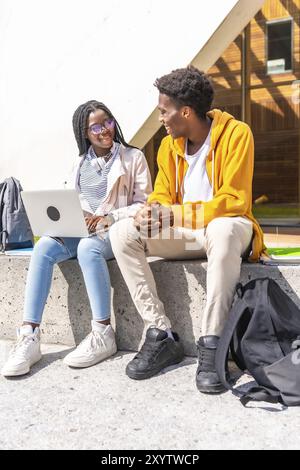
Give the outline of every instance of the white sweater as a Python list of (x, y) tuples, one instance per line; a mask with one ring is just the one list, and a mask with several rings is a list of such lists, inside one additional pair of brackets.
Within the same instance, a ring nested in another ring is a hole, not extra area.
[(105, 199), (99, 206), (95, 212), (90, 207), (87, 200), (80, 193), (79, 183), (80, 171), (79, 171), (85, 156), (78, 157), (78, 161), (73, 168), (70, 177), (66, 183), (68, 187), (76, 188), (80, 195), (82, 209), (96, 215), (103, 215), (111, 213), (116, 220), (135, 215), (138, 210), (145, 204), (149, 195), (152, 191), (151, 177), (146, 159), (143, 153), (139, 149), (129, 148), (121, 145), (119, 155), (114, 162), (108, 175), (107, 186), (107, 195)]

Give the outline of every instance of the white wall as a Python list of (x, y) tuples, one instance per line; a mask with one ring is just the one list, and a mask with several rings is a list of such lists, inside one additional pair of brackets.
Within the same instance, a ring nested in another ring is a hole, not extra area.
[[(90, 99), (102, 101), (110, 108), (119, 121), (127, 141), (133, 139), (143, 146), (155, 130), (156, 120), (148, 134), (140, 130), (157, 105), (157, 91), (153, 86), (154, 79), (175, 68), (185, 66), (195, 58), (200, 50), (204, 50), (208, 40), (222, 27), (224, 18), (227, 17), (227, 33), (214, 49), (223, 51), (261, 6), (263, 0), (252, 0), (249, 7), (244, 7), (245, 0), (212, 0), (208, 2), (197, 0), (84, 0), (53, 0), (47, 2), (40, 0), (0, 0), (0, 180), (9, 176), (16, 176), (26, 189), (61, 188), (68, 172), (78, 154), (71, 123), (73, 113), (78, 105)], [(230, 14), (234, 11), (234, 28), (230, 26)]]

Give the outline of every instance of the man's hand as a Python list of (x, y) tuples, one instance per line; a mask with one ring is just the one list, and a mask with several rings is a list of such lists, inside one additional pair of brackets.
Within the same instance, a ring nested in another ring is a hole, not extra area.
[(166, 229), (170, 228), (168, 227), (173, 227), (174, 223), (174, 215), (172, 209), (169, 207), (164, 206), (160, 205), (159, 210), (159, 215), (160, 231)]
[(145, 204), (136, 214), (134, 217), (134, 224), (137, 229), (140, 230), (141, 226), (144, 226), (149, 223), (148, 222), (151, 217), (151, 206), (147, 204)]
[(150, 205), (148, 204), (143, 207), (136, 215), (134, 219), (134, 224), (137, 229), (146, 237), (152, 237), (156, 235), (164, 229), (166, 229), (173, 225), (174, 221), (174, 216), (172, 210), (155, 202)]

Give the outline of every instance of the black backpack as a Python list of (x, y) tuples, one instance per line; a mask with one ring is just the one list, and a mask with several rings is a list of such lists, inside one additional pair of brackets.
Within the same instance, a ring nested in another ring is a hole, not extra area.
[(227, 389), (232, 389), (232, 380), (227, 371), (228, 353), (230, 345), (233, 360), (242, 371), (247, 370), (253, 377), (257, 384), (239, 398), (244, 406), (251, 400), (279, 403), (287, 406), (300, 405), (300, 348), (300, 310), (274, 280), (266, 278), (251, 280), (244, 286), (238, 283), (236, 296), (227, 321), (219, 342), (216, 357), (216, 369), (221, 381)]
[(4, 251), (8, 249), (33, 247), (33, 235), (31, 229), (20, 194), (22, 190), (20, 183), (17, 179), (11, 177), (4, 180), (0, 185), (0, 251)]

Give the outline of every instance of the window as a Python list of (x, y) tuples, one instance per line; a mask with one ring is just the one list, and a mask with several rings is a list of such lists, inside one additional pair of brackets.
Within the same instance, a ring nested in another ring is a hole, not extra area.
[(284, 73), (292, 70), (292, 22), (291, 18), (286, 20), (267, 22), (267, 74), (273, 74)]

